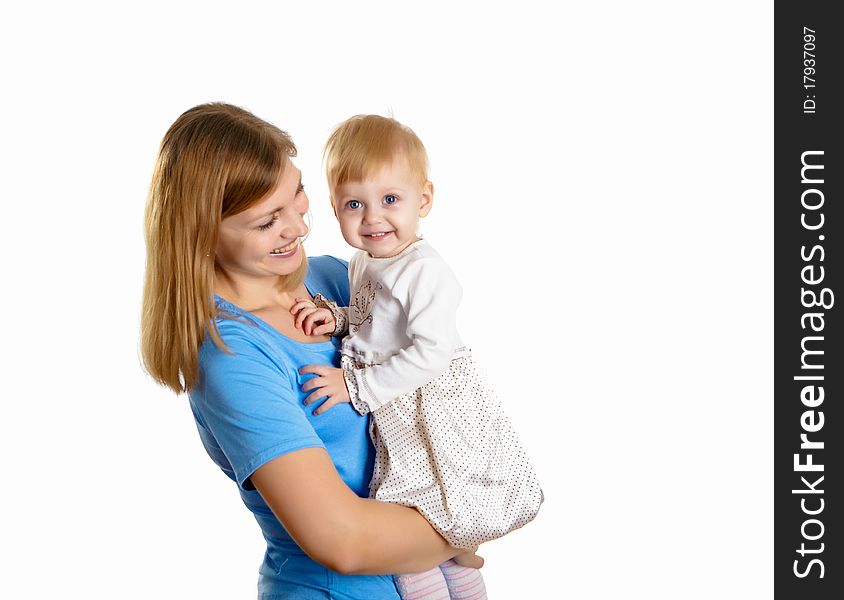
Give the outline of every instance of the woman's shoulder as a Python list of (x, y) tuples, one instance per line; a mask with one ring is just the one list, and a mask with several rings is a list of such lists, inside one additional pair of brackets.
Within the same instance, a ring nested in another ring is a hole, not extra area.
[(226, 302), (217, 300), (216, 304), (217, 314), (215, 321), (215, 328), (225, 348), (218, 346), (207, 331), (199, 350), (199, 363), (213, 362), (227, 356), (246, 355), (265, 352), (264, 348), (271, 344), (258, 323), (250, 314)]
[(294, 389), (299, 358), (300, 345), (272, 332), (268, 326), (252, 315), (218, 297), (216, 301), (218, 315), (215, 321), (217, 334), (222, 345), (218, 345), (211, 334), (207, 332), (199, 348), (197, 356), (199, 375), (196, 392), (201, 395), (208, 386), (229, 386), (227, 382), (245, 379), (278, 389)]
[(212, 335), (207, 331), (200, 346), (198, 358), (201, 365), (220, 360), (227, 362), (226, 358), (239, 355), (249, 356), (253, 355), (270, 354), (274, 343), (258, 318), (251, 313), (230, 302), (218, 295), (214, 295), (214, 305), (216, 312), (214, 323), (216, 331), (225, 347), (220, 347), (213, 339)]
[(320, 256), (308, 257), (308, 272), (305, 282), (307, 289), (313, 293), (319, 293), (331, 300), (343, 306), (348, 305), (349, 293), (348, 262), (332, 256), (324, 255)]

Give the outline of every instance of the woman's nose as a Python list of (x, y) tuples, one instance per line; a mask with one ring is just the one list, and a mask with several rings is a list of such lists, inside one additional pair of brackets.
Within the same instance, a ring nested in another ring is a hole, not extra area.
[(284, 227), (281, 228), (280, 232), (280, 236), (282, 239), (289, 240), (294, 238), (303, 237), (308, 233), (308, 226), (304, 219), (304, 215), (297, 213), (293, 213), (288, 219)]
[(309, 231), (308, 225), (305, 221), (305, 215), (307, 215), (309, 210), (309, 200), (303, 191), (297, 197), (297, 202), (291, 206), (288, 214), (283, 217), (286, 219), (286, 226), (281, 228), (280, 237), (287, 240), (299, 237), (303, 237), (307, 235)]

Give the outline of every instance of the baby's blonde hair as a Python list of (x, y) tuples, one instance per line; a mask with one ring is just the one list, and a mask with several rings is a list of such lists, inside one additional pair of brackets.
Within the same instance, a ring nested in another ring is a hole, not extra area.
[(398, 154), (403, 155), (412, 174), (422, 183), (428, 180), (428, 158), (423, 144), (412, 130), (394, 119), (377, 115), (356, 115), (342, 123), (334, 130), (326, 143), (325, 150), (326, 170), (330, 192), (332, 196), (337, 186), (350, 182), (362, 181), (370, 177), (379, 169), (391, 163)]

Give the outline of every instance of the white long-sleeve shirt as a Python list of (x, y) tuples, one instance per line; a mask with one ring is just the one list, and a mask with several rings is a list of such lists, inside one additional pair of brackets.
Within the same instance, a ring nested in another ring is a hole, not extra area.
[(348, 335), (344, 340), (341, 352), (370, 367), (353, 370), (359, 399), (373, 412), (399, 395), (414, 391), (443, 373), (452, 358), (459, 355), (464, 348), (456, 326), (456, 312), (462, 297), (462, 289), (448, 265), (425, 240), (418, 240), (394, 258), (374, 258), (361, 250), (352, 258), (349, 268), (351, 296), (348, 312)]
[(419, 240), (396, 257), (381, 260), (360, 252), (350, 262), (351, 301), (349, 308), (340, 308), (321, 297), (314, 298), (319, 305), (331, 308), (337, 319), (336, 335), (349, 330), (343, 342), (341, 364), (352, 405), (362, 414), (372, 412), (372, 434), (376, 452), (369, 492), (378, 500), (416, 507), (442, 536), (455, 547), (471, 548), (512, 531), (534, 518), (544, 498), (531, 464), (496, 396), (457, 333), (455, 319), (462, 292), (449, 267), (427, 243)]

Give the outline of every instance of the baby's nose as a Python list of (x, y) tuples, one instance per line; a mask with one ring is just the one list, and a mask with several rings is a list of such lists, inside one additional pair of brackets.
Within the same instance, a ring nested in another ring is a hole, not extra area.
[(381, 210), (377, 207), (367, 206), (364, 213), (364, 220), (368, 223), (379, 222), (381, 219)]

